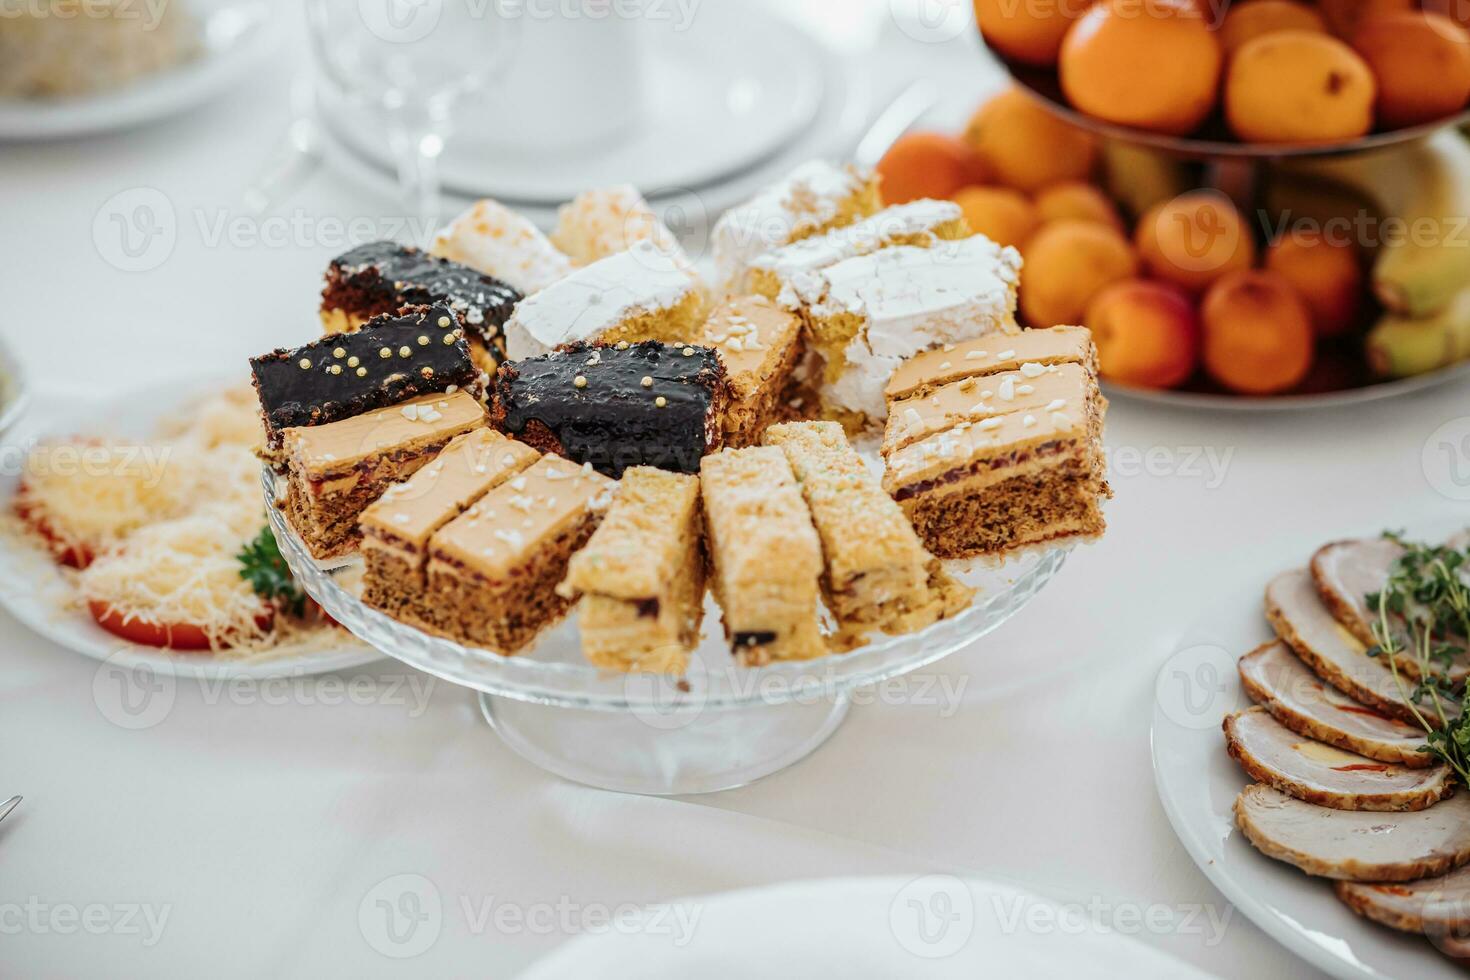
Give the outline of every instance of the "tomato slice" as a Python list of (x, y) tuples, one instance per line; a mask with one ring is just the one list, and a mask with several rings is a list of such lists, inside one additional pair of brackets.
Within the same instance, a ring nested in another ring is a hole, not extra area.
[[(155, 624), (136, 619), (127, 619), (124, 614), (109, 607), (107, 603), (93, 600), (88, 602), (89, 611), (99, 626), (111, 633), (133, 643), (179, 651), (210, 651), (211, 645), (204, 629), (193, 624)], [(255, 618), (261, 629), (268, 629), (274, 624), (274, 609), (266, 609)]]
[[(95, 556), (85, 545), (64, 545), (49, 523), (39, 514), (34, 506), (17, 500), (15, 507), (16, 513), (29, 528), (44, 540), (55, 561), (64, 566), (80, 569), (86, 568), (93, 560)], [(23, 483), (20, 492), (24, 493)]]

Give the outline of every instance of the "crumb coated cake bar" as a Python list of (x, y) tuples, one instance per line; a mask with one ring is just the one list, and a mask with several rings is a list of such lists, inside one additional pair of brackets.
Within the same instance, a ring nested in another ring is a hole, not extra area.
[(766, 251), (849, 224), (875, 213), (881, 207), (877, 176), (871, 171), (814, 160), (797, 167), (780, 182), (760, 192), (754, 198), (724, 213), (712, 231), (713, 255), (720, 281), (728, 289), (734, 289), (744, 278), (749, 262)]
[(535, 293), (571, 273), (574, 267), (570, 258), (557, 249), (531, 221), (496, 201), (486, 199), (478, 202), (438, 233), (432, 246), (433, 254), (468, 267), (506, 283), (527, 296)]
[(408, 307), (429, 306), (449, 307), (466, 330), (474, 351), (496, 363), (504, 354), (503, 326), (523, 294), (505, 283), (466, 266), (397, 243), (384, 241), (365, 244), (336, 258), (329, 266), (322, 296), (321, 315), (327, 334), (356, 331), (375, 316), (396, 313)]
[(725, 371), (718, 356), (711, 348), (646, 341), (635, 344), (595, 345), (575, 344), (549, 354), (503, 364), (495, 380), (491, 417), (494, 426), (544, 451), (552, 452), (616, 478), (629, 466), (646, 465), (686, 473), (697, 472), (702, 456), (721, 447), (729, 394)]
[(689, 653), (699, 642), (705, 590), (705, 566), (699, 478), (646, 467), (633, 467), (624, 474), (607, 515), (584, 548), (572, 557), (567, 576), (558, 590), (566, 599), (581, 597), (579, 620), (583, 652), (591, 663), (605, 669), (682, 674), (687, 666)]
[[(942, 558), (957, 558), (993, 553), (1061, 537), (1101, 535), (1105, 526), (1100, 504), (1109, 494), (1101, 445), (1102, 419), (1107, 405), (1097, 388), (1092, 347), (1081, 328), (1063, 327), (1011, 335), (994, 335), (925, 356), (919, 368), (896, 374), (890, 387), (902, 395), (893, 402), (898, 429), (891, 429), (883, 486), (903, 508), (930, 551)], [(950, 414), (944, 408), (954, 404), (952, 393), (973, 380), (977, 406)], [(1015, 362), (1022, 349), (1038, 359)]]
[(516, 360), (544, 354), (559, 346), (579, 341), (602, 342), (649, 340), (680, 341), (696, 337), (704, 310), (704, 297), (697, 277), (649, 242), (639, 242), (626, 251), (585, 266), (521, 302), (505, 327), (510, 358)]
[(705, 325), (703, 343), (717, 351), (729, 381), (730, 403), (724, 422), (724, 446), (740, 448), (758, 443), (765, 428), (787, 415), (793, 372), (804, 350), (799, 317), (763, 297), (751, 296), (728, 300), (713, 312)]
[(565, 577), (570, 556), (586, 543), (602, 518), (615, 483), (591, 470), (555, 456), (547, 456), (492, 490), (435, 534), (430, 542), (428, 580), (441, 633), (454, 639), (509, 655), (529, 645), (541, 631), (564, 616), (572, 602), (555, 591)]
[(759, 256), (750, 263), (747, 287), (750, 291), (795, 306), (804, 295), (813, 301), (820, 299), (821, 280), (814, 274), (841, 261), (897, 245), (930, 247), (938, 242), (966, 238), (972, 234), (959, 206), (949, 201), (923, 199), (891, 207), (853, 224), (795, 242)]
[(409, 478), (455, 437), (486, 424), (485, 412), (477, 399), (461, 391), (445, 395), (430, 395), (328, 424), (285, 429), (283, 436), (287, 485), (283, 506), (291, 524), (316, 559), (336, 558), (353, 551), (359, 543), (359, 516), (393, 483)]
[(809, 343), (824, 359), (824, 404), (834, 411), (880, 421), (886, 417), (885, 388), (903, 361), (924, 350), (998, 331), (1017, 331), (1014, 315), (1021, 262), (1019, 253), (979, 235), (960, 240), (943, 242), (929, 248), (897, 246), (845, 260), (818, 272), (821, 300), (803, 303)]
[(879, 481), (848, 442), (841, 426), (832, 422), (781, 423), (766, 430), (764, 441), (783, 450), (798, 482), (821, 542), (824, 565), (822, 580), (825, 603), (846, 632), (861, 634), (865, 626), (899, 634), (919, 630), (966, 605), (973, 592), (944, 574), (939, 562), (926, 551), (901, 508), (883, 490)]
[(427, 587), (428, 546), (433, 535), (493, 488), (516, 476), (541, 457), (537, 451), (488, 428), (479, 428), (453, 439), (434, 460), (421, 468), (406, 481), (392, 485), (360, 517), (364, 566), (362, 601), (410, 625), (433, 630), (443, 629)]
[(638, 190), (631, 185), (625, 184), (585, 191), (559, 209), (558, 222), (550, 241), (577, 265), (587, 265), (627, 250), (639, 242), (647, 242), (673, 258), (681, 268), (694, 268), (674, 234), (656, 214)]
[(811, 659), (827, 652), (818, 622), (819, 580), (823, 570), (820, 542), (784, 451), (773, 446), (724, 451), (704, 458), (701, 469), (701, 486), (712, 572), (712, 588), (722, 610), (725, 631), (733, 654), (742, 666), (759, 666), (777, 660)]
[(424, 307), (398, 315), (377, 316), (360, 332), (328, 336), (295, 349), (280, 349), (251, 359), (252, 380), (260, 401), (266, 438), (264, 456), (277, 464), (283, 429), (328, 424), (425, 394), (463, 390), (479, 396), (484, 393), (484, 374), (473, 364), (462, 330), (449, 307)]

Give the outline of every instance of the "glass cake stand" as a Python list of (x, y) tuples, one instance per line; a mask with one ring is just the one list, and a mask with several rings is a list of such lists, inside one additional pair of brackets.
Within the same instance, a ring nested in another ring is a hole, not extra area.
[(833, 734), (847, 714), (856, 689), (880, 683), (934, 663), (992, 631), (1023, 607), (1062, 567), (1070, 545), (1031, 550), (1002, 563), (978, 565), (955, 573), (980, 591), (968, 610), (912, 635), (881, 638), (852, 652), (755, 668), (736, 667), (725, 644), (717, 608), (707, 605), (703, 638), (683, 678), (599, 671), (582, 658), (574, 615), (543, 634), (532, 649), (512, 658), (410, 628), (361, 602), (344, 571), (356, 563), (323, 568), (310, 555), (276, 506), (275, 475), (266, 467), (262, 479), (270, 521), (282, 554), (302, 587), (343, 627), (384, 653), (429, 674), (478, 692), (482, 713), (503, 740), (527, 760), (566, 779), (610, 790), (657, 795), (699, 794), (734, 788), (780, 770), (807, 756)]

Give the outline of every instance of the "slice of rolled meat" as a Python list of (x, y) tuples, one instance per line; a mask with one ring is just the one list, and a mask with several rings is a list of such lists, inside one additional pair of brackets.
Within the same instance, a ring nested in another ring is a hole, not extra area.
[(1426, 740), (1420, 728), (1358, 703), (1314, 675), (1284, 643), (1278, 640), (1260, 647), (1239, 659), (1238, 668), (1244, 689), (1252, 699), (1293, 732), (1381, 762), (1395, 763), (1414, 768), (1426, 768), (1435, 764), (1433, 757), (1420, 751)]
[(1470, 935), (1470, 867), (1464, 867), (1444, 875), (1400, 884), (1369, 884), (1339, 881), (1334, 887), (1338, 897), (1359, 914), (1392, 928), (1407, 932), (1436, 936)]
[(1266, 856), (1291, 864), (1312, 875), (1341, 880), (1367, 882), (1404, 882), (1444, 874), (1470, 861), (1470, 793), (1454, 796), (1425, 810), (1405, 813), (1336, 810), (1306, 803), (1259, 782), (1247, 787), (1237, 798), (1234, 809), (1237, 823), (1246, 838)]
[[(1403, 554), (1403, 547), (1385, 537), (1337, 542), (1324, 546), (1313, 555), (1310, 568), (1319, 596), (1335, 618), (1366, 647), (1376, 645), (1372, 625), (1379, 618), (1377, 609), (1370, 608), (1367, 597), (1382, 590), (1387, 583), (1393, 563)], [(1401, 619), (1395, 616), (1390, 625), (1402, 651), (1396, 658), (1400, 669), (1417, 681), (1423, 674), (1419, 661), (1408, 649), (1410, 642)], [(1470, 653), (1461, 641), (1459, 652), (1447, 671), (1450, 681), (1458, 685), (1470, 677)]]
[[(1411, 724), (1417, 721), (1390, 669), (1384, 662), (1367, 655), (1365, 645), (1336, 620), (1318, 596), (1311, 574), (1304, 568), (1280, 574), (1268, 584), (1266, 592), (1266, 615), (1276, 632), (1314, 673), (1342, 692), (1363, 704)], [(1405, 691), (1413, 685), (1409, 678), (1401, 678)]]
[(1298, 735), (1278, 722), (1262, 708), (1255, 707), (1226, 718), (1223, 725), (1229, 754), (1255, 779), (1303, 801), (1338, 810), (1395, 812), (1422, 810), (1438, 802), (1454, 790), (1449, 768), (1414, 769), (1365, 757)]

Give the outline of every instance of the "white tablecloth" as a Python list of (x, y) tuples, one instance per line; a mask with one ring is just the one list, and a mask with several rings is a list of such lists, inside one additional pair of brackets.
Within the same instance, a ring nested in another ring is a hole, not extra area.
[[(1116, 492), (1105, 542), (1076, 552), (1058, 579), (1008, 626), (930, 671), (963, 695), (956, 705), (881, 704), (858, 707), (828, 745), (796, 767), (743, 790), (690, 800), (627, 797), (560, 782), (514, 756), (481, 721), (470, 694), (387, 662), (361, 670), (360, 695), (344, 697), (311, 681), (283, 691), (225, 690), (181, 681), (168, 717), (140, 732), (115, 726), (98, 707), (96, 663), (49, 645), (0, 615), (0, 797), (23, 792), (25, 804), (0, 827), (0, 972), (9, 975), (512, 975), (578, 928), (494, 925), (486, 905), (608, 907), (809, 877), (944, 872), (1007, 880), (1060, 900), (1167, 912), (1168, 928), (1140, 931), (1139, 939), (1225, 978), (1313, 973), (1242, 917), (1229, 918), (1222, 940), (1179, 924), (1191, 909), (1226, 907), (1174, 838), (1155, 796), (1147, 748), (1155, 673), (1215, 596), (1259, 580), (1329, 538), (1464, 513), (1447, 474), (1429, 480), (1420, 459), (1430, 433), (1466, 411), (1464, 385), (1394, 402), (1300, 416), (1174, 414), (1117, 402), (1107, 426)], [(231, 98), (144, 131), (82, 142), (0, 147), (1, 327), (43, 389), (106, 392), (177, 374), (215, 375), (260, 350), (313, 337), (320, 276), (343, 223), (395, 213), (400, 206), (377, 191), (322, 172), (285, 206), (286, 232), (245, 218), (239, 199), (287, 125), (287, 80), (302, 58), (294, 44)], [(407, 964), (381, 955), (359, 925), (359, 911), (380, 881), (403, 873), (428, 878), (443, 900), (443, 930), (432, 947)], [(94, 220), (109, 198), (145, 187), (160, 190), (178, 215), (176, 245), (160, 267), (144, 273), (121, 272), (94, 242)], [(890, 31), (888, 54), (872, 69), (899, 84), (914, 66), (945, 66), (962, 100), (984, 87), (972, 39), (926, 46)]]

